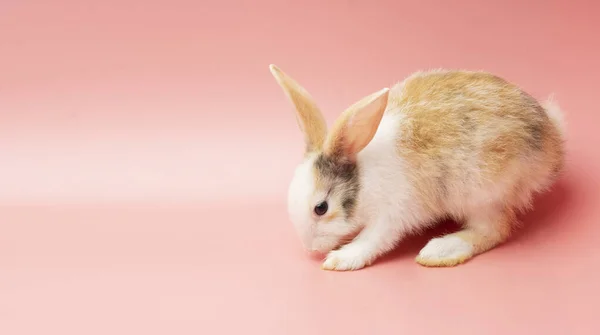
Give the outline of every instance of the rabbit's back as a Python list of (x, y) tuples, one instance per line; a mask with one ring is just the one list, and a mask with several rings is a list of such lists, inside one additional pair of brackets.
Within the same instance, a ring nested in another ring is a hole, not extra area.
[(561, 171), (564, 159), (562, 134), (557, 123), (536, 100), (516, 86), (494, 75), (482, 72), (450, 71), (419, 72), (391, 89), (387, 114), (399, 116), (397, 143), (398, 153), (407, 166), (408, 179), (418, 192), (424, 206), (431, 211), (449, 212), (458, 216), (467, 208), (471, 208), (481, 201), (501, 201), (516, 207), (523, 207), (528, 205), (532, 193), (547, 188)]

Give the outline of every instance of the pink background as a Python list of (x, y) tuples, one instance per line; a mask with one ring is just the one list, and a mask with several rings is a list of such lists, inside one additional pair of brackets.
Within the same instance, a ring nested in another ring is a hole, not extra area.
[[(598, 334), (600, 238), (600, 138), (597, 88), (600, 74), (599, 2), (591, 0), (551, 1), (447, 1), (267, 0), (226, 1), (158, 0), (152, 1), (4, 0), (0, 2), (0, 334), (462, 334)], [(426, 269), (412, 261), (429, 236), (412, 238), (389, 256), (364, 271), (345, 273), (321, 272), (319, 261), (306, 256), (285, 213), (285, 193), (292, 170), (301, 157), (302, 142), (289, 103), (267, 70), (273, 62), (300, 81), (317, 98), (329, 122), (345, 107), (367, 94), (394, 83), (416, 70), (437, 67), (485, 69), (515, 82), (540, 99), (553, 93), (567, 114), (569, 126), (568, 171), (553, 192), (537, 199), (535, 211), (523, 218), (527, 227), (510, 242), (455, 269)]]

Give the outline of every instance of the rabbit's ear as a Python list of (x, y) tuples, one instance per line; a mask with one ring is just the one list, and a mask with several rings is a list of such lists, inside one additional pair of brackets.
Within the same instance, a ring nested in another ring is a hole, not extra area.
[(386, 108), (389, 94), (389, 89), (385, 88), (360, 100), (347, 109), (336, 121), (324, 145), (324, 151), (326, 155), (336, 156), (354, 161), (357, 155), (373, 138), (378, 128)]
[(270, 64), (270, 71), (278, 83), (283, 89), (285, 93), (295, 106), (296, 112), (296, 118), (302, 132), (304, 133), (306, 145), (306, 151), (308, 152), (321, 150), (327, 134), (327, 126), (324, 118), (316, 104), (308, 92), (293, 79), (282, 71), (276, 65)]

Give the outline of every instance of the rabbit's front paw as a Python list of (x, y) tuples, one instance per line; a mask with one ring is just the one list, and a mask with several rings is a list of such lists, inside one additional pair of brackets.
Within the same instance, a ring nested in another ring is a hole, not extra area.
[(348, 245), (340, 249), (329, 252), (321, 268), (325, 270), (344, 271), (351, 271), (360, 269), (370, 264), (369, 254), (365, 252), (362, 248), (356, 246)]

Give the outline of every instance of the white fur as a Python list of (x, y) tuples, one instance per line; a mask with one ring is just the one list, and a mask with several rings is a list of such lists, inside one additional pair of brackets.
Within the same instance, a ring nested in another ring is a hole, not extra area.
[(563, 113), (560, 106), (556, 101), (552, 95), (544, 102), (543, 106), (547, 113), (550, 118), (554, 124), (564, 137), (566, 134), (566, 124)]
[(421, 230), (431, 224), (434, 216), (423, 208), (415, 199), (417, 190), (408, 182), (406, 166), (397, 153), (397, 143), (399, 124), (405, 117), (400, 113), (386, 113), (383, 118), (376, 134), (373, 139), (358, 156), (358, 163), (361, 169), (361, 186), (357, 219), (364, 227), (357, 237), (350, 243), (337, 250), (330, 253), (323, 264), (323, 269), (350, 270), (356, 270), (369, 264), (380, 255), (394, 248), (397, 242), (407, 234)]
[(314, 229), (316, 226), (312, 216), (312, 206), (314, 206), (311, 195), (315, 187), (314, 182), (314, 174), (312, 170), (312, 166), (314, 159), (313, 157), (302, 162), (296, 169), (288, 190), (288, 212), (292, 222), (298, 233), (305, 248), (312, 249), (312, 245), (314, 237)]
[[(376, 134), (373, 139), (358, 156), (361, 173), (360, 178), (361, 190), (359, 195), (356, 222), (347, 222), (341, 219), (321, 225), (311, 210), (321, 200), (318, 195), (314, 196), (314, 176), (313, 167), (314, 157), (310, 156), (298, 166), (289, 188), (288, 197), (288, 212), (306, 248), (310, 250), (326, 252), (337, 245), (341, 237), (354, 231), (358, 225), (373, 228), (365, 229), (359, 236), (355, 242), (365, 239), (363, 243), (368, 249), (373, 243), (391, 250), (400, 237), (406, 233), (420, 228), (426, 213), (412, 201), (414, 191), (406, 180), (402, 161), (396, 152), (396, 142), (398, 125), (403, 115), (387, 113), (383, 118)], [(373, 250), (373, 255), (379, 254), (381, 250)], [(330, 209), (337, 205), (330, 202)]]

